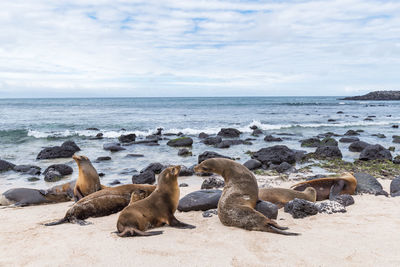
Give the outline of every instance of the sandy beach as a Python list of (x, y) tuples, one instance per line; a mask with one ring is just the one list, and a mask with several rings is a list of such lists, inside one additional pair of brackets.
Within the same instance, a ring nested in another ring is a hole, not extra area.
[[(399, 266), (400, 256), (396, 251), (400, 249), (400, 236), (398, 232), (400, 224), (400, 198), (368, 195), (356, 195), (354, 205), (347, 207), (347, 212), (339, 214), (320, 214), (302, 219), (294, 219), (280, 208), (277, 221), (282, 225), (290, 227), (290, 231), (299, 232), (300, 236), (293, 237), (261, 232), (252, 232), (223, 226), (216, 215), (210, 218), (203, 218), (202, 212), (177, 212), (176, 217), (184, 222), (196, 225), (197, 229), (189, 230), (176, 229), (167, 226), (159, 229), (165, 231), (162, 235), (150, 237), (119, 238), (115, 233), (118, 214), (105, 217), (87, 219), (94, 224), (86, 226), (67, 224), (47, 228), (41, 224), (63, 217), (72, 202), (49, 205), (0, 209), (0, 266), (74, 266), (78, 265), (115, 266), (131, 266), (135, 265), (154, 266), (303, 266), (333, 266), (339, 264), (343, 266)], [(188, 193), (199, 189), (199, 185), (191, 185), (181, 189), (181, 197)], [(389, 190), (390, 180), (380, 180), (385, 190)], [(279, 186), (288, 187), (287, 181)]]

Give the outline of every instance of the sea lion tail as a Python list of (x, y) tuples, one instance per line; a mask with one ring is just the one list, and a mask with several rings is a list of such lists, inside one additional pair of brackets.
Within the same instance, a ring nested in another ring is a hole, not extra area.
[(276, 227), (272, 225), (269, 225), (269, 226), (272, 231), (270, 232), (284, 235), (296, 236), (300, 235), (299, 233), (289, 232), (287, 232)]
[(69, 219), (66, 217), (63, 218), (57, 221), (44, 224), (46, 226), (52, 226), (61, 224), (69, 222)]

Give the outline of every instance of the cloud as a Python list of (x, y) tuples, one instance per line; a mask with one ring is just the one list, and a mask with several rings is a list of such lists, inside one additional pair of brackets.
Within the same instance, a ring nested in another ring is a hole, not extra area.
[(356, 87), (359, 91), (374, 89), (398, 89), (400, 79), (397, 72), (400, 66), (400, 1), (335, 0), (329, 1), (224, 1), (168, 0), (164, 1), (92, 0), (52, 1), (48, 0), (28, 1), (0, 1), (0, 96), (16, 96), (20, 97), (69, 95), (96, 96), (158, 96), (223, 95), (340, 95), (351, 94)]

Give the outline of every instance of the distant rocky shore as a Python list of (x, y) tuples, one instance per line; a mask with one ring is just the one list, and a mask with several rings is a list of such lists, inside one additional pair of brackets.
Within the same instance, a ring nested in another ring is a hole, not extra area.
[(400, 91), (376, 91), (360, 96), (346, 97), (339, 100), (378, 100), (376, 101), (383, 100), (389, 100), (387, 101), (394, 100), (400, 100)]

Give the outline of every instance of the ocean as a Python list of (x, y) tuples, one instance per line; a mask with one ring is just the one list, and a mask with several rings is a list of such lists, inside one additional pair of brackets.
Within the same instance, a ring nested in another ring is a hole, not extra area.
[[(341, 97), (208, 97), (202, 98), (93, 98), (43, 99), (0, 99), (0, 158), (16, 164), (29, 164), (41, 167), (43, 172), (47, 166), (56, 163), (65, 163), (74, 168), (74, 173), (55, 183), (46, 183), (40, 175), (40, 180), (33, 182), (27, 181), (31, 176), (11, 171), (0, 173), (0, 188), (24, 187), (45, 188), (77, 178), (77, 168), (75, 162), (71, 159), (36, 160), (36, 156), (43, 147), (60, 145), (67, 140), (73, 140), (82, 149), (77, 153), (89, 157), (92, 161), (101, 156), (110, 156), (113, 160), (93, 164), (99, 172), (106, 173), (100, 180), (106, 185), (117, 178), (123, 183), (130, 183), (132, 174), (153, 162), (159, 162), (165, 164), (181, 164), (188, 167), (197, 163), (197, 156), (207, 150), (216, 151), (221, 154), (236, 158), (243, 163), (250, 158), (246, 151), (256, 151), (262, 148), (278, 144), (285, 145), (293, 149), (301, 149), (310, 152), (316, 148), (301, 148), (299, 141), (326, 132), (343, 134), (349, 129), (365, 131), (358, 136), (362, 141), (381, 144), (386, 147), (396, 146), (395, 156), (400, 148), (399, 144), (392, 143), (392, 135), (400, 135), (400, 130), (390, 126), (400, 123), (400, 102), (392, 101), (349, 101), (337, 100)], [(124, 147), (128, 150), (113, 153), (103, 150), (103, 144), (116, 141), (121, 134), (135, 133), (140, 138), (155, 133), (157, 128), (164, 128), (163, 133), (181, 133), (194, 139), (191, 157), (181, 157), (177, 155), (178, 149), (166, 145), (167, 140), (161, 140), (159, 146), (131, 145)], [(201, 131), (214, 136), (222, 128), (232, 127), (242, 131), (241, 139), (252, 138), (250, 126), (257, 125), (265, 133), (252, 141), (253, 145), (239, 145), (226, 149), (220, 149), (205, 145), (197, 137)], [(348, 144), (338, 143), (345, 160), (352, 161), (358, 157), (358, 153), (349, 152)], [(279, 135), (284, 141), (267, 143), (263, 139), (266, 134)], [(105, 135), (103, 140), (89, 140), (99, 132), (85, 129), (93, 127), (97, 128)], [(142, 158), (126, 157), (130, 153), (145, 154)], [(371, 134), (383, 133), (387, 138), (379, 138)]]

